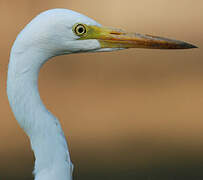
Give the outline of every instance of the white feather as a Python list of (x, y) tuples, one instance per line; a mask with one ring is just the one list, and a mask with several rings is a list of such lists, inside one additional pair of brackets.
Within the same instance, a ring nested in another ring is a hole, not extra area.
[(18, 36), (12, 48), (10, 58), (9, 66), (8, 70), (7, 91), (8, 96), (11, 107), (14, 114), (21, 127), (25, 130), (30, 139), (31, 145), (36, 159), (34, 172), (35, 176), (35, 180), (71, 180), (72, 176), (73, 166), (71, 162), (67, 144), (61, 127), (59, 122), (44, 106), (40, 98), (38, 90), (38, 74), (42, 65), (49, 59), (54, 56), (65, 54), (90, 51), (96, 51), (100, 49), (100, 43), (96, 40), (86, 40), (80, 41), (76, 35), (72, 32), (72, 26), (76, 23), (84, 23), (88, 25), (94, 25), (101, 26), (97, 22), (85, 16), (70, 10), (62, 9), (53, 9), (45, 12), (39, 15), (30, 22), (22, 31)]

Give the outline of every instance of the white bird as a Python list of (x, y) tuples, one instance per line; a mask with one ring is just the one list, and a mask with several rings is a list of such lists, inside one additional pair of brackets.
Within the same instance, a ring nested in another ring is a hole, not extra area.
[(128, 48), (142, 48), (165, 49), (182, 49), (195, 48), (195, 46), (184, 42), (158, 37), (133, 33), (127, 33), (121, 30), (112, 28), (107, 28), (102, 26), (95, 21), (83, 15), (73, 11), (65, 9), (53, 9), (42, 13), (33, 19), (22, 31), (18, 36), (12, 48), (10, 56), (10, 60), (8, 68), (7, 91), (9, 102), (15, 117), (30, 139), (31, 146), (35, 156), (35, 166), (34, 170), (35, 180), (72, 180), (73, 166), (70, 157), (66, 140), (60, 124), (57, 118), (50, 113), (42, 103), (38, 90), (38, 74), (41, 67), (47, 60), (55, 56), (59, 55), (84, 52), (97, 52), (118, 50)]

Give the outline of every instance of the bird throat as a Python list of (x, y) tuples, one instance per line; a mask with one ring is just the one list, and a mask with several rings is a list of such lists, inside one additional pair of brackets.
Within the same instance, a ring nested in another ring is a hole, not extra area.
[(35, 168), (34, 172), (35, 176), (35, 180), (54, 179), (64, 179), (71, 180), (73, 167), (71, 162), (69, 153), (68, 148), (65, 137), (59, 122), (46, 108), (42, 102), (38, 90), (38, 76), (41, 66), (52, 56), (49, 54), (47, 54), (40, 51), (36, 51), (36, 49), (30, 49), (24, 52), (18, 51), (17, 43), (15, 43), (11, 53), (8, 71), (7, 87), (7, 91), (9, 102), (16, 119), (20, 125), (24, 130), (29, 137), (32, 149), (33, 149), (36, 161), (35, 162)]

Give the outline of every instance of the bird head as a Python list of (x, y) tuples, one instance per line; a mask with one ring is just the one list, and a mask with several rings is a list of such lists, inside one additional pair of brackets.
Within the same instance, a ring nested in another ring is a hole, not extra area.
[(138, 48), (161, 49), (183, 49), (196, 48), (196, 46), (190, 44), (182, 41), (179, 41), (161, 37), (149, 35), (144, 35), (136, 33), (129, 33), (120, 29), (104, 27), (95, 21), (88, 17), (73, 11), (65, 9), (52, 9), (54, 10), (49, 10), (42, 13), (33, 19), (20, 34), (17, 39), (17, 41), (21, 41), (21, 45), (25, 50), (34, 45), (37, 49), (49, 52), (51, 52), (53, 56), (57, 55), (73, 53), (86, 52), (91, 52), (110, 51), (123, 49), (130, 48)]

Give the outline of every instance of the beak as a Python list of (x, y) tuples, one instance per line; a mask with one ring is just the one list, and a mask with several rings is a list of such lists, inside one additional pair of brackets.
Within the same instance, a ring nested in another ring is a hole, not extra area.
[(186, 49), (197, 48), (197, 47), (191, 44), (181, 41), (156, 36), (148, 35), (144, 35), (136, 33), (130, 33), (117, 29), (103, 27), (93, 26), (88, 26), (88, 31), (87, 36), (83, 38), (86, 39), (96, 39), (100, 42), (101, 48), (138, 48), (159, 49)]

